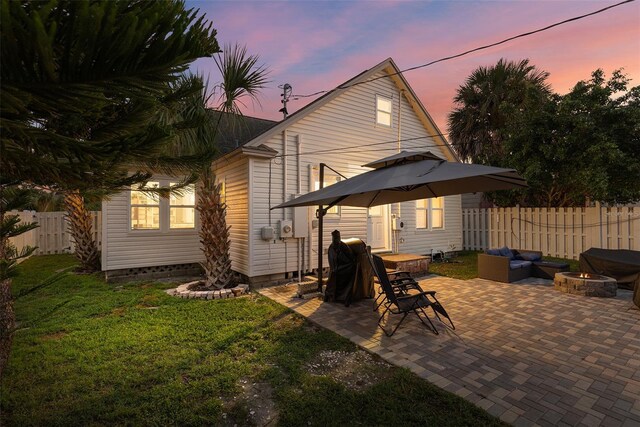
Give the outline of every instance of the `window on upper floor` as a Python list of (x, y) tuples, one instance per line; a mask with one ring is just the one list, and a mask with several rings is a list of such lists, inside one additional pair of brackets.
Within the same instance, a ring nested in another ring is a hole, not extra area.
[(424, 199), (416, 200), (416, 229), (429, 229), (431, 230), (444, 229), (444, 197), (438, 197), (436, 198)]
[(376, 94), (376, 123), (381, 126), (391, 127), (392, 107), (392, 103), (391, 99)]

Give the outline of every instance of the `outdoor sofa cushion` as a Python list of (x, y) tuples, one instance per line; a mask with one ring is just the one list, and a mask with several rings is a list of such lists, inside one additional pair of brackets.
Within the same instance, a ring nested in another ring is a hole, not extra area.
[(489, 255), (500, 256), (500, 252), (499, 249), (488, 249), (484, 252)]
[(539, 252), (519, 252), (517, 256), (516, 255), (516, 259), (528, 261), (539, 261), (543, 258)]
[(532, 263), (531, 261), (519, 260), (511, 260), (509, 264), (510, 269), (513, 270), (522, 268), (526, 268), (531, 267)]
[(500, 247), (499, 252), (500, 256), (504, 256), (510, 259), (511, 260), (515, 259), (515, 255), (514, 254), (509, 247), (505, 246), (501, 248)]
[[(510, 260), (507, 256), (493, 255), (482, 253), (478, 255), (478, 277), (501, 282), (512, 282), (524, 279), (530, 276), (531, 268), (531, 262), (520, 260)], [(511, 262), (516, 261), (512, 269)]]

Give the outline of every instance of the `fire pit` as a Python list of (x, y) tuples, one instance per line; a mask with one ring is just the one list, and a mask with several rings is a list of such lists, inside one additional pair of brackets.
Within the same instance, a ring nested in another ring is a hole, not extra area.
[(572, 272), (560, 272), (555, 274), (554, 281), (554, 289), (562, 292), (579, 295), (601, 297), (615, 297), (617, 293), (617, 283), (615, 279), (606, 276), (588, 273)]

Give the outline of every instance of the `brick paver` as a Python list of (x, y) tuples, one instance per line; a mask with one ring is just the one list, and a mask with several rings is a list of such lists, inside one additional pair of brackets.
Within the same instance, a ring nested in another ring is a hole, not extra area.
[[(640, 425), (640, 311), (631, 302), (631, 292), (619, 289), (617, 298), (599, 298), (571, 295), (555, 291), (550, 281), (531, 279), (509, 284), (480, 279), (466, 280), (431, 276), (420, 281), (422, 288), (437, 291), (437, 295), (455, 322), (456, 330), (452, 332), (435, 320), (440, 335), (436, 336), (424, 328), (415, 316), (409, 316), (393, 337), (386, 337), (376, 325), (378, 313), (374, 312), (371, 300), (361, 301), (347, 307), (337, 303), (323, 303), (319, 298), (307, 300), (295, 298), (295, 285), (265, 288), (260, 293), (290, 308), (314, 322), (339, 334), (395, 365), (406, 367), (421, 377), (470, 401), (513, 425), (620, 425)], [(401, 316), (392, 316), (390, 322), (398, 321)]]

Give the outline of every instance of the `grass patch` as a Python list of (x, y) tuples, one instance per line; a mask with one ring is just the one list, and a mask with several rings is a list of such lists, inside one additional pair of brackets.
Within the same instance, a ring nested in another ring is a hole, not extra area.
[[(437, 274), (443, 276), (464, 280), (472, 279), (478, 277), (477, 264), (477, 258), (479, 251), (459, 251), (456, 257), (451, 260), (454, 262), (439, 263), (435, 262), (429, 264), (429, 273)], [(544, 260), (556, 262), (565, 262), (569, 264), (571, 271), (579, 271), (579, 261), (577, 260), (544, 256)]]
[(477, 269), (477, 256), (479, 252), (475, 251), (458, 251), (456, 257), (451, 260), (453, 262), (433, 262), (429, 264), (429, 273), (431, 273), (454, 278), (464, 280), (475, 278), (478, 276)]
[[(167, 425), (241, 425), (264, 424), (268, 419), (256, 419), (256, 406), (267, 399), (278, 425), (396, 425), (400, 413), (404, 425), (502, 425), (499, 421), (473, 405), (422, 380), (405, 369), (386, 366), (378, 359), (365, 368), (371, 385), (352, 388), (335, 372), (325, 375), (309, 370), (325, 354), (340, 354), (361, 351), (349, 341), (329, 331), (314, 326), (281, 305), (256, 295), (234, 299), (212, 301), (184, 300), (166, 295), (164, 290), (172, 285), (147, 282), (108, 285), (97, 275), (78, 275), (72, 274), (51, 285), (19, 298), (15, 305), (20, 328), (16, 333), (9, 366), (3, 379), (0, 407), (5, 425), (71, 425), (86, 424)], [(55, 272), (74, 265), (72, 256), (35, 256), (20, 265), (21, 275), (14, 280), (14, 294), (33, 286)]]

